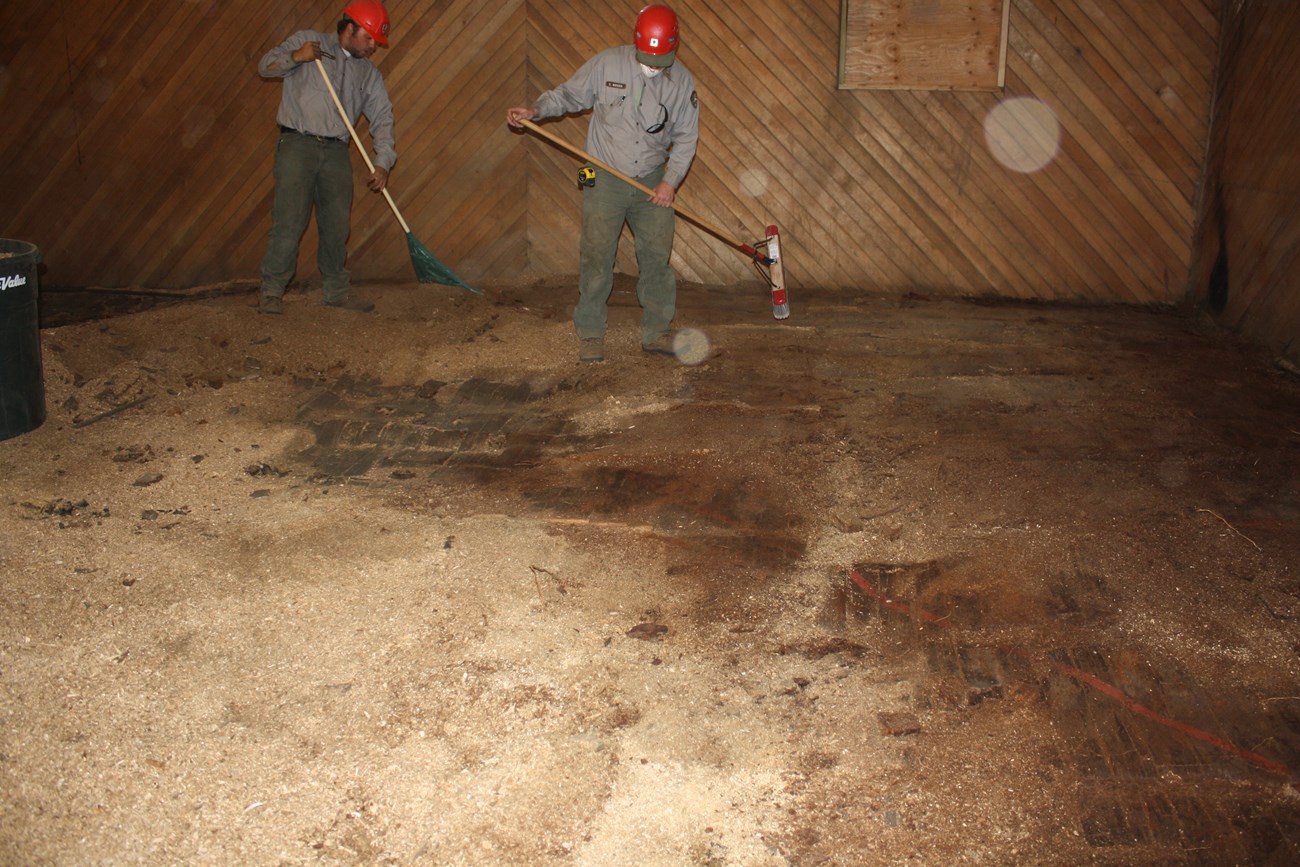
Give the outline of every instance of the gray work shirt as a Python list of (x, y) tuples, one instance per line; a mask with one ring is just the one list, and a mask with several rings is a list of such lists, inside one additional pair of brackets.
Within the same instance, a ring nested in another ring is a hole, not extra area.
[(264, 55), (258, 63), (258, 72), (263, 78), (282, 78), (283, 86), (277, 120), (280, 125), (313, 135), (349, 140), (349, 133), (314, 62), (299, 64), (292, 60), (291, 54), (307, 42), (319, 42), (323, 52), (334, 56), (320, 58), (352, 124), (363, 114), (367, 118), (375, 152), (374, 164), (389, 171), (396, 162), (392, 105), (380, 72), (368, 58), (351, 57), (341, 47), (337, 34), (304, 30), (294, 34)]
[(541, 95), (534, 104), (538, 119), (593, 109), (585, 146), (591, 155), (630, 177), (639, 178), (667, 163), (663, 180), (675, 188), (680, 186), (695, 155), (698, 138), (699, 109), (693, 76), (679, 60), (652, 79), (646, 76), (638, 63), (633, 44), (608, 49), (592, 57), (565, 83)]

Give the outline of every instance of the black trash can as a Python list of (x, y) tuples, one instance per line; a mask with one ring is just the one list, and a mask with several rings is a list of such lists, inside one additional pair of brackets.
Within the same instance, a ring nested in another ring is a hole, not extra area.
[(45, 421), (46, 415), (39, 327), (37, 267), (42, 255), (34, 245), (21, 241), (0, 239), (0, 441), (35, 429)]

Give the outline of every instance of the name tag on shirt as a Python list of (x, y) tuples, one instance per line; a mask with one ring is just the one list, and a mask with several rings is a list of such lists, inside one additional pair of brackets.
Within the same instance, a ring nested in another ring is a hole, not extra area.
[(607, 81), (604, 85), (609, 88), (620, 89), (626, 89), (627, 85), (621, 82)]

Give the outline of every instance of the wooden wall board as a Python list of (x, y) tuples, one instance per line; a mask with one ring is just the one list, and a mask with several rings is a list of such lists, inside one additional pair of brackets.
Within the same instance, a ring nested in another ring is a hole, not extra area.
[(1294, 365), (1300, 365), (1300, 177), (1300, 157), (1294, 144), (1300, 136), (1300, 119), (1294, 109), (1300, 90), (1300, 6), (1248, 0), (1227, 4), (1224, 43), (1204, 196), (1196, 238), (1196, 255), (1190, 283), (1192, 298), (1222, 321), (1277, 353)]
[[(877, 265), (882, 269), (862, 275), (857, 284), (872, 287), (907, 285), (951, 285), (954, 271), (934, 271), (937, 264), (952, 262), (952, 257), (936, 250), (933, 245), (947, 241), (932, 229), (927, 211), (910, 200), (900, 185), (908, 179), (878, 164), (864, 163), (856, 148), (864, 145), (859, 127), (847, 121), (834, 92), (809, 93), (796, 69), (768, 62), (776, 77), (763, 91), (770, 102), (760, 111), (752, 111), (758, 101), (740, 99), (719, 107), (729, 121), (756, 131), (748, 148), (759, 156), (772, 184), (780, 186), (779, 195), (769, 197), (786, 206), (769, 212), (783, 227), (783, 249), (789, 262), (800, 258), (789, 251), (796, 250), (819, 261), (838, 264), (859, 250), (859, 261)], [(717, 44), (751, 46), (766, 38), (775, 58), (798, 58), (800, 45), (809, 42), (795, 34), (743, 23), (717, 22), (721, 34), (723, 26), (737, 30), (743, 39), (730, 43), (720, 34)], [(721, 67), (736, 69), (745, 57), (720, 55)], [(809, 113), (819, 118), (820, 123), (811, 129), (806, 125)], [(743, 166), (743, 153), (731, 161)], [(706, 145), (716, 137), (705, 134)], [(900, 231), (907, 243), (898, 243)]]
[[(1172, 109), (1167, 101), (1179, 98), (1170, 79), (1178, 76), (1155, 67), (1165, 65), (1166, 61), (1141, 52), (1131, 45), (1123, 47), (1140, 23), (1130, 21), (1124, 26), (1104, 29), (1110, 18), (1095, 19), (1084, 13), (1082, 5), (1065, 4), (1053, 22), (1067, 51), (1074, 50), (1083, 77), (1089, 89), (1095, 91), (1109, 90), (1113, 96), (1112, 107), (1116, 120), (1133, 134), (1138, 144), (1164, 168), (1177, 172), (1176, 180), (1181, 184), (1196, 183), (1201, 155), (1193, 150), (1204, 142), (1204, 122), (1197, 126), (1194, 118)], [(1208, 83), (1203, 81), (1201, 92), (1208, 92)], [(1093, 49), (1083, 51), (1083, 44)]]
[(1168, 244), (1171, 252), (1183, 252), (1189, 242), (1190, 208), (1176, 210), (1167, 206), (1166, 198), (1140, 188), (1142, 181), (1152, 180), (1166, 193), (1176, 193), (1176, 185), (1170, 184), (1161, 166), (1144, 150), (1111, 109), (1108, 98), (1112, 90), (1092, 89), (1068, 62), (1067, 50), (1055, 38), (1055, 28), (1049, 21), (1033, 12), (1025, 15), (1024, 33), (1034, 36), (1033, 54), (1040, 60), (1023, 68), (1023, 74), (1035, 87), (1050, 88), (1055, 95), (1053, 106), (1062, 117), (1067, 135), (1082, 142), (1100, 164), (1111, 172), (1110, 179), (1131, 205), (1139, 210), (1148, 233)]
[[(1116, 163), (1107, 150), (1110, 141), (1093, 137), (1087, 126), (1089, 119), (1086, 113), (1060, 105), (1058, 112), (1067, 134), (1059, 161), (1063, 173), (1070, 174), (1075, 181), (1071, 190), (1079, 196), (1096, 196), (1103, 222), (1091, 225), (1075, 226), (1074, 233), (1093, 232), (1113, 237), (1112, 233), (1127, 234), (1139, 240), (1134, 263), (1140, 263), (1149, 256), (1159, 261), (1175, 257), (1174, 247), (1178, 240), (1152, 200), (1144, 196), (1130, 168)], [(1153, 295), (1146, 300), (1155, 301), (1166, 287), (1136, 280), (1133, 289), (1144, 288)], [(1039, 81), (1033, 73), (1026, 71), (1026, 80), (1032, 83)], [(1053, 232), (1059, 243), (1068, 243), (1058, 232)], [(1104, 286), (1099, 283), (1093, 289), (1104, 290)], [(1163, 250), (1156, 245), (1167, 244)], [(1071, 171), (1077, 165), (1078, 172)]]
[[(998, 267), (990, 272), (990, 279), (1001, 278), (997, 285), (1002, 291), (1017, 297), (1032, 297), (1032, 287), (1055, 275), (1068, 274), (1076, 281), (1090, 270), (1076, 263), (1076, 258), (1085, 248), (1084, 238), (1072, 246), (1053, 245), (1047, 227), (1066, 218), (1059, 209), (1068, 203), (1043, 191), (1051, 181), (1051, 173), (1045, 173), (1031, 184), (1016, 176), (1009, 176), (994, 163), (970, 155), (968, 161), (948, 171), (949, 177), (958, 176), (960, 198), (948, 206), (955, 222), (966, 211), (976, 215), (970, 219), (973, 233), (978, 233), (971, 244), (998, 258)], [(942, 138), (959, 132), (967, 123), (960, 102), (947, 99), (916, 99), (913, 106), (917, 123), (933, 137)], [(996, 196), (994, 192), (1011, 184), (1023, 185), (1020, 196)], [(1025, 249), (1037, 249), (1048, 258), (1044, 262), (1017, 253)], [(1046, 213), (1058, 218), (1049, 222), (1032, 219)], [(983, 104), (975, 106), (977, 116), (987, 108)]]
[[(680, 193), (683, 202), (746, 241), (759, 238), (768, 222), (780, 224), (791, 289), (811, 284), (851, 292), (926, 292), (1039, 299), (1177, 303), (1190, 285), (1192, 242), (1216, 58), (1219, 0), (1149, 0), (1137, 5), (1094, 0), (1009, 0), (1003, 92), (843, 91), (837, 85), (841, 25), (839, 0), (793, 5), (770, 0), (680, 0), (684, 62), (695, 74), (703, 103), (699, 157)], [(45, 281), (57, 285), (128, 285), (172, 288), (257, 278), (269, 217), (278, 83), (259, 80), (254, 67), (263, 52), (297, 28), (332, 29), (338, 11), (315, 0), (144, 5), (98, 0), (0, 8), (1, 103), (16, 134), (0, 142), (0, 235), (31, 240), (45, 253)], [(399, 160), (391, 190), (416, 236), (448, 264), (481, 283), (570, 276), (576, 272), (581, 200), (573, 179), (576, 161), (535, 139), (506, 131), (503, 111), (563, 81), (596, 50), (628, 41), (635, 11), (592, 0), (391, 0), (393, 44), (376, 56), (396, 105)], [(985, 118), (1007, 98), (1037, 99), (1057, 112), (1063, 132), (1059, 154), (1040, 172), (1014, 172), (994, 159), (984, 135)], [(356, 279), (408, 279), (411, 270), (404, 237), (382, 199), (358, 190), (349, 265)], [(757, 280), (745, 257), (682, 221), (672, 259), (682, 279), (726, 285)], [(555, 120), (550, 127), (569, 142), (584, 143), (587, 119)], [(315, 227), (302, 239), (300, 278), (314, 280)], [(630, 243), (617, 255), (620, 270), (636, 271)]]
[[(94, 266), (108, 272), (111, 255), (121, 259), (123, 272), (149, 271), (166, 274), (189, 254), (207, 259), (214, 257), (223, 240), (212, 224), (227, 200), (241, 198), (241, 188), (254, 195), (259, 187), (247, 153), (238, 157), (208, 145), (212, 130), (243, 130), (256, 123), (271, 139), (276, 133), (273, 107), (269, 123), (265, 113), (247, 112), (224, 98), (229, 82), (247, 74), (247, 57), (241, 53), (229, 52), (211, 57), (207, 66), (192, 66), (167, 82), (167, 88), (155, 95), (146, 122), (137, 123), (130, 151), (167, 171), (153, 178), (150, 192), (133, 197), (138, 209), (132, 213), (119, 213), (120, 225), (108, 237), (104, 255)], [(215, 13), (207, 22), (217, 39), (235, 41), (246, 27), (259, 25), (260, 19)], [(214, 171), (228, 177), (231, 183), (219, 187), (209, 182)], [(148, 238), (150, 243), (132, 244), (132, 238)], [(114, 197), (121, 191), (107, 191)], [(179, 151), (180, 159), (170, 158)]]

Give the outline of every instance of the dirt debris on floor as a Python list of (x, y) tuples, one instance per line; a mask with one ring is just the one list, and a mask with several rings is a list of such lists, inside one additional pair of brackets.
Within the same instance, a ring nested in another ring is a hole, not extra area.
[(413, 284), (363, 286), (377, 314), (324, 309), (310, 292), (290, 293), (283, 316), (256, 316), (248, 293), (221, 293), (43, 330), (47, 423), (0, 445), (0, 561), (7, 579), (0, 614), (0, 859), (8, 863), (454, 864), (1295, 863), (1300, 857), (1300, 533), (1300, 382), (1209, 326), (1159, 310), (1062, 308), (804, 292), (787, 323), (774, 322), (760, 289), (682, 286), (679, 323), (690, 331), (688, 364), (639, 352), (634, 290), (619, 279), (604, 364), (578, 365), (566, 284), (468, 292)]

